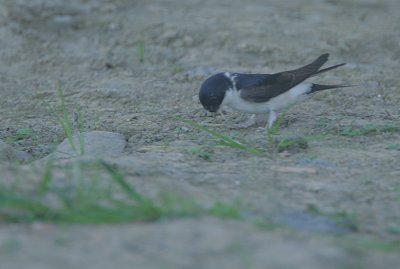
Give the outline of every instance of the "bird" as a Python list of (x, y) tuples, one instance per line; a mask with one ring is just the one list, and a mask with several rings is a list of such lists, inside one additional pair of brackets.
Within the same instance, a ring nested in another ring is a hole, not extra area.
[(305, 99), (306, 95), (325, 90), (339, 88), (350, 87), (350, 85), (339, 84), (329, 85), (310, 83), (305, 82), (306, 79), (342, 66), (347, 63), (338, 64), (323, 69), (319, 69), (328, 61), (329, 52), (321, 55), (311, 63), (296, 69), (270, 74), (248, 74), (229, 72), (223, 72), (212, 75), (203, 82), (200, 88), (199, 95), (200, 102), (206, 111), (215, 112), (221, 112), (221, 107), (226, 106), (238, 111), (253, 114), (250, 119), (249, 123), (244, 125), (243, 128), (247, 128), (255, 124), (255, 114), (264, 114), (269, 113), (267, 129), (271, 128), (276, 120), (278, 112), (300, 100)]

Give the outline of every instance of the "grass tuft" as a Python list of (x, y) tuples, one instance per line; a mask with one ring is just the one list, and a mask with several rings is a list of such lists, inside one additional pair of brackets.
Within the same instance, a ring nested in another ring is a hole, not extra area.
[(196, 129), (206, 132), (210, 134), (216, 138), (219, 139), (219, 145), (228, 147), (244, 151), (251, 154), (258, 155), (262, 154), (264, 152), (260, 149), (250, 147), (239, 142), (225, 135), (212, 130), (205, 127), (190, 120), (179, 117), (177, 119), (187, 124)]
[(26, 139), (32, 136), (33, 132), (34, 131), (30, 128), (21, 128), (16, 131), (15, 139), (17, 140), (21, 140)]
[(228, 205), (221, 203), (218, 202), (209, 209), (208, 208), (208, 212), (210, 215), (217, 216), (222, 218), (235, 219), (240, 219), (241, 217), (241, 206), (239, 205), (233, 205), (235, 206)]
[(75, 152), (77, 152), (77, 150), (75, 144), (73, 140), (73, 134), (74, 126), (67, 109), (66, 108), (64, 95), (61, 86), (59, 86), (57, 90), (60, 102), (59, 113), (54, 113), (54, 115), (59, 123), (60, 123), (63, 129), (65, 135), (70, 145)]
[(305, 138), (299, 137), (297, 138), (289, 138), (280, 140), (278, 144), (277, 145), (278, 152), (289, 151), (296, 151), (302, 149), (306, 149), (308, 146), (307, 140)]
[(213, 157), (213, 152), (201, 146), (197, 147), (195, 147), (191, 148), (186, 151), (187, 152), (200, 158), (204, 160), (211, 161)]
[(391, 124), (381, 125), (378, 126), (370, 124), (367, 124), (360, 127), (358, 126), (346, 126), (339, 129), (339, 134), (343, 136), (352, 137), (362, 136), (383, 133), (391, 133), (400, 132), (400, 125)]
[(386, 149), (400, 151), (400, 143), (395, 143), (387, 145)]
[(239, 209), (236, 204), (232, 205), (217, 203), (209, 209), (203, 207), (197, 204), (193, 199), (171, 194), (164, 195), (155, 200), (141, 194), (128, 182), (122, 172), (116, 167), (103, 161), (89, 162), (75, 161), (71, 163), (62, 165), (48, 162), (40, 182), (26, 189), (26, 183), (8, 187), (0, 184), (0, 221), (30, 223), (36, 221), (63, 223), (106, 223), (148, 221), (154, 221), (166, 218), (190, 217), (202, 215), (210, 215), (225, 218), (236, 218), (239, 214)]
[[(57, 91), (59, 99), (60, 104), (58, 109), (53, 108), (55, 107), (50, 107), (50, 111), (62, 128), (65, 136), (74, 153), (78, 155), (84, 155), (85, 151), (84, 144), (85, 146), (84, 139), (84, 135), (83, 131), (84, 129), (83, 124), (83, 120), (82, 115), (80, 109), (75, 113), (70, 113), (67, 108), (65, 103), (65, 99), (62, 87), (58, 85)], [(75, 131), (74, 122), (75, 117), (77, 121), (77, 131), (79, 135), (78, 140), (80, 145), (76, 145), (76, 141), (74, 141), (74, 135)]]
[(356, 214), (352, 212), (344, 211), (340, 211), (332, 213), (327, 213), (323, 212), (314, 204), (308, 204), (306, 208), (307, 211), (312, 214), (317, 215), (323, 216), (327, 218), (328, 218), (334, 222), (339, 226), (347, 229), (354, 232), (359, 232), (360, 228), (359, 222)]

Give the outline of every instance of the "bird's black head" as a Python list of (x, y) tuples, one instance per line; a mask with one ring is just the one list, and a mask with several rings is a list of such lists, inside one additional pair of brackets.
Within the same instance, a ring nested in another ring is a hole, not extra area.
[(203, 83), (200, 89), (199, 94), (199, 98), (201, 103), (205, 109), (211, 112), (217, 112), (225, 96), (225, 92), (232, 87), (232, 83), (230, 79), (226, 77), (224, 73), (220, 73), (210, 77), (205, 81)]

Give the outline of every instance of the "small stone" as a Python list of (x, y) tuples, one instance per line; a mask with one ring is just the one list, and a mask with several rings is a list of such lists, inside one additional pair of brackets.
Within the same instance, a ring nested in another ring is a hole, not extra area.
[(74, 134), (72, 138), (73, 146), (71, 145), (69, 140), (65, 139), (56, 149), (53, 153), (45, 158), (58, 159), (66, 159), (82, 155), (89, 156), (103, 157), (116, 156), (120, 155), (123, 151), (125, 147), (126, 143), (124, 136), (122, 134), (110, 132), (102, 131), (90, 131), (92, 132), (80, 133)]
[(184, 126), (182, 126), (181, 129), (183, 132), (189, 132), (190, 129)]
[(39, 222), (35, 222), (31, 224), (32, 231), (33, 230), (38, 232), (42, 231), (46, 231), (50, 230), (54, 228), (54, 225), (49, 223)]
[(241, 42), (237, 44), (237, 48), (240, 49), (247, 49), (248, 47), (248, 43), (244, 42)]
[(291, 155), (291, 153), (289, 151), (285, 150), (281, 152), (280, 151), (279, 156), (284, 157), (290, 157)]
[(108, 25), (108, 29), (112, 31), (114, 31), (118, 29), (119, 27), (119, 25), (117, 23), (113, 22), (114, 23), (111, 23)]
[(159, 37), (162, 39), (162, 40), (168, 43), (177, 38), (178, 34), (178, 32), (174, 30), (170, 29), (166, 31)]
[(73, 22), (73, 18), (71, 16), (67, 15), (60, 15), (53, 17), (53, 21), (58, 24), (67, 25), (72, 23)]
[(187, 46), (192, 46), (194, 44), (194, 40), (191, 36), (185, 35), (182, 40), (183, 40), (184, 45)]

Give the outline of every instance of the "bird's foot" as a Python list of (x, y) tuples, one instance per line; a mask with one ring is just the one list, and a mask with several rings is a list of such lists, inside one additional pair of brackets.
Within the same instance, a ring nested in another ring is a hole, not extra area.
[(242, 123), (236, 124), (234, 127), (234, 129), (246, 129), (255, 125), (256, 123), (256, 119), (255, 115), (252, 115), (249, 119)]
[(266, 125), (266, 129), (271, 129), (274, 123), (277, 119), (278, 117), (275, 111), (271, 110), (269, 113), (269, 117), (267, 127)]

